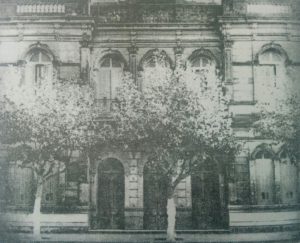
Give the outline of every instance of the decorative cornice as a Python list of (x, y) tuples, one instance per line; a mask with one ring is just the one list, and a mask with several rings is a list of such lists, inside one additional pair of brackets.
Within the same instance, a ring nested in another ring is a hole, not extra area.
[(127, 48), (130, 55), (131, 54), (137, 54), (138, 50), (138, 47), (135, 45), (131, 45), (131, 46)]

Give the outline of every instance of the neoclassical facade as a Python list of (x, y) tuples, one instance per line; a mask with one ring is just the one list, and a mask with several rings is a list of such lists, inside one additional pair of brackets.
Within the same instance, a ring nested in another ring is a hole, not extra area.
[[(288, 154), (285, 146), (258, 136), (252, 132), (251, 127), (258, 111), (255, 105), (258, 101), (265, 102), (270, 98), (268, 91), (273, 86), (281, 87), (284, 93), (286, 85), (299, 90), (300, 60), (300, 25), (299, 16), (300, 6), (297, 0), (280, 1), (276, 0), (172, 0), (159, 1), (123, 0), (64, 0), (60, 1), (28, 0), (11, 1), (0, 0), (0, 86), (7, 69), (11, 66), (19, 70), (25, 82), (39, 83), (54, 72), (62, 79), (79, 78), (93, 86), (99, 108), (108, 113), (116, 95), (116, 89), (121, 81), (120, 77), (124, 71), (131, 71), (141, 89), (147, 86), (141, 75), (156, 65), (153, 56), (162, 52), (170, 69), (182, 64), (188, 65), (197, 72), (204, 72), (212, 68), (222, 77), (231, 96), (230, 109), (234, 118), (233, 127), (236, 138), (242, 145), (241, 151), (234, 160), (228, 162), (228, 167), (220, 168), (213, 164), (206, 168), (201, 168), (193, 175), (180, 182), (176, 190), (177, 220), (177, 229), (251, 229), (261, 228), (268, 229), (289, 227), (300, 228), (300, 166), (293, 156)], [(43, 197), (43, 213), (57, 216), (51, 224), (44, 223), (45, 229), (58, 229), (60, 224), (70, 228), (95, 229), (105, 229), (163, 230), (166, 226), (166, 187), (163, 178), (156, 178), (141, 154), (121, 151), (111, 151), (94, 158), (90, 166), (79, 154), (73, 157), (81, 163), (69, 167), (67, 172), (55, 175), (45, 183)], [(34, 187), (32, 171), (5, 161), (5, 149), (1, 147), (1, 185), (0, 194), (2, 211), (19, 213), (32, 211)], [(30, 229), (30, 225), (19, 222), (26, 230)]]

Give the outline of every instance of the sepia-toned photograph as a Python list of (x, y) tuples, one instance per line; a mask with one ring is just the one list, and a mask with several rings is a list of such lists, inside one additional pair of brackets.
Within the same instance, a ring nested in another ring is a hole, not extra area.
[(0, 0), (0, 243), (37, 242), (163, 243), (200, 243), (300, 242), (300, 0)]

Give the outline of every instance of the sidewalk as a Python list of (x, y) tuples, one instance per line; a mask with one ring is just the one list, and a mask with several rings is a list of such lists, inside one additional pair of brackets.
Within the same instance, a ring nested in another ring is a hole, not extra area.
[[(35, 241), (32, 235), (33, 234), (19, 233), (18, 234), (1, 236), (0, 243), (8, 242), (92, 242), (115, 243), (160, 243), (165, 242), (165, 234), (122, 234), (100, 233), (69, 234), (42, 234), (42, 240), (38, 241)], [(263, 233), (241, 233), (237, 234), (233, 233), (223, 234), (177, 234), (178, 242), (183, 243), (193, 243), (204, 242), (208, 243), (219, 242), (240, 242), (244, 243), (249, 242), (288, 242), (293, 243), (300, 242), (299, 233), (297, 230), (292, 232), (285, 232)]]

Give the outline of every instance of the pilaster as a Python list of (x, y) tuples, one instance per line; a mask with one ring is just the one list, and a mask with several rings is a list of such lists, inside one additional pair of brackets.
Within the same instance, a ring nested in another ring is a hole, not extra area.
[(90, 54), (89, 41), (87, 36), (85, 37), (83, 37), (83, 41), (80, 42), (81, 46), (80, 47), (80, 76), (82, 80), (86, 83), (90, 82), (89, 81), (89, 76), (90, 58)]

